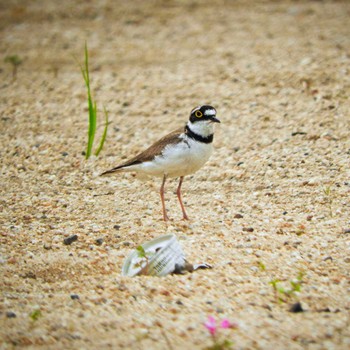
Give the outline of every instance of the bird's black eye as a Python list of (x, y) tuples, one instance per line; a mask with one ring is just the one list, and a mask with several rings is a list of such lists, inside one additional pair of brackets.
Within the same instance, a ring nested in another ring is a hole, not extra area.
[(199, 110), (198, 109), (195, 113), (195, 115), (197, 118), (201, 118), (203, 115), (203, 113)]

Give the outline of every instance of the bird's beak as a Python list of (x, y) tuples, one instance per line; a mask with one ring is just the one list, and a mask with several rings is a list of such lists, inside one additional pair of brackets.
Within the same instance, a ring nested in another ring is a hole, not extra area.
[(213, 117), (209, 119), (212, 120), (210, 121), (217, 123), (221, 123), (220, 120), (215, 117)]

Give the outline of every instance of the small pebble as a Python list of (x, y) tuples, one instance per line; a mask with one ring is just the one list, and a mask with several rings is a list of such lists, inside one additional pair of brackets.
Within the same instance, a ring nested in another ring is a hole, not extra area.
[(333, 261), (333, 258), (330, 256), (327, 257), (323, 259), (323, 261), (327, 261), (328, 260)]
[(72, 235), (64, 239), (64, 241), (63, 241), (65, 245), (70, 245), (74, 242), (78, 240), (78, 236), (76, 235)]
[(119, 225), (115, 225), (112, 227), (116, 230), (119, 230), (121, 226)]
[(79, 300), (80, 299), (79, 295), (75, 294), (71, 294), (70, 296), (72, 300)]
[(250, 227), (245, 227), (244, 226), (243, 231), (248, 232), (253, 232), (254, 230), (254, 228)]
[(96, 245), (102, 245), (104, 241), (104, 239), (103, 238), (99, 238), (95, 240)]
[(347, 234), (345, 233), (350, 233), (350, 228), (347, 228), (343, 230), (343, 234), (344, 233)]
[(242, 215), (238, 213), (234, 215), (234, 218), (237, 219), (243, 218), (243, 215)]
[(6, 312), (6, 317), (9, 318), (16, 318), (17, 316), (14, 312), (10, 311)]

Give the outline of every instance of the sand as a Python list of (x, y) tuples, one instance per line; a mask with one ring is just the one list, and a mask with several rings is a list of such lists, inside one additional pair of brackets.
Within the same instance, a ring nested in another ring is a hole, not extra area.
[[(211, 314), (219, 321), (228, 319), (238, 327), (217, 330), (218, 341), (231, 340), (233, 349), (349, 349), (350, 345), (350, 136), (349, 102), (350, 86), (350, 3), (346, 1), (110, 1), (48, 1), (30, 2), (7, 1), (0, 4), (0, 123), (1, 127), (0, 278), (0, 349), (204, 349), (213, 343), (204, 323)], [(163, 223), (159, 195), (160, 179), (141, 182), (128, 173), (102, 179), (99, 174), (132, 156), (162, 136), (185, 123), (193, 107), (207, 103), (215, 106), (222, 123), (215, 129), (215, 151), (207, 164), (193, 176), (185, 177), (183, 195), (190, 221), (183, 221), (175, 193), (178, 180), (168, 181), (166, 195), (171, 222)], [(168, 233), (175, 233), (190, 263), (209, 263), (213, 268), (182, 275), (121, 277), (121, 268), (124, 260), (139, 244)], [(109, 110), (110, 122), (106, 143), (99, 156), (85, 160), (88, 123), (86, 93), (78, 62), (83, 62), (85, 40), (89, 47), (92, 91), (100, 112), (95, 148), (103, 130), (103, 105)], [(14, 79), (11, 64), (4, 59), (15, 54), (23, 60)], [(77, 241), (66, 246), (64, 239), (77, 234)], [(303, 312), (290, 312), (291, 305), (300, 303)]]

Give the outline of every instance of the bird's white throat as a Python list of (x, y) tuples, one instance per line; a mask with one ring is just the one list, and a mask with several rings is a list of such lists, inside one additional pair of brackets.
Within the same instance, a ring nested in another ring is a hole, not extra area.
[(193, 123), (190, 121), (188, 121), (187, 125), (192, 132), (205, 138), (213, 134), (214, 133), (214, 129), (212, 121), (204, 120), (202, 121), (197, 121), (194, 123)]

